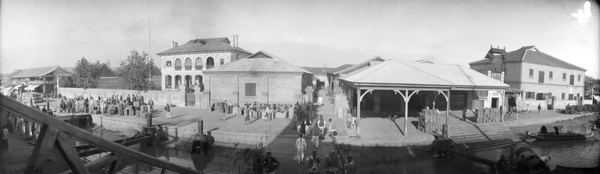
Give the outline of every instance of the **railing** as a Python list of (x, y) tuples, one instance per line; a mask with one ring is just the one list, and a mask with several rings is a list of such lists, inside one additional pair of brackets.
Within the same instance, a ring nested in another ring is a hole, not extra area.
[[(114, 173), (122, 158), (125, 158), (160, 168), (180, 173), (201, 173), (197, 171), (161, 160), (143, 153), (126, 147), (116, 143), (97, 136), (87, 131), (64, 122), (56, 118), (50, 116), (40, 111), (22, 104), (15, 100), (0, 94), (0, 109), (14, 113), (42, 125), (40, 133), (24, 173), (43, 173), (43, 169), (49, 158), (52, 151), (56, 148), (73, 173), (89, 173), (88, 168), (101, 166), (109, 162), (109, 167)], [(89, 144), (113, 153), (115, 156), (107, 156), (96, 161), (84, 164), (75, 150), (72, 144), (75, 139), (87, 142)]]
[[(345, 156), (342, 150), (339, 146), (335, 137), (333, 136), (331, 136), (332, 140), (332, 144), (334, 149), (341, 157), (341, 159), (338, 159), (338, 164), (340, 167), (340, 171), (345, 171), (345, 164), (347, 164), (347, 160), (346, 162), (347, 156)], [(340, 172), (343, 173), (345, 172)]]
[[(272, 133), (272, 126), (268, 126), (270, 127), (266, 131), (265, 129), (265, 134), (258, 139), (257, 138), (256, 144), (254, 147), (242, 160), (243, 163), (239, 164), (238, 165), (238, 173), (241, 174), (246, 172), (248, 168), (247, 167), (249, 163), (253, 163), (255, 161), (256, 157), (256, 153), (260, 151), (269, 140), (273, 136)], [(268, 151), (268, 146), (267, 147), (264, 151)], [(244, 165), (243, 169), (242, 165)]]

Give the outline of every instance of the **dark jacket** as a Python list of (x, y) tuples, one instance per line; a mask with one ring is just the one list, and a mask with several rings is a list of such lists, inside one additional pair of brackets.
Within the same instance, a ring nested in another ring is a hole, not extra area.
[(264, 170), (265, 172), (269, 173), (274, 171), (279, 167), (279, 163), (275, 158), (271, 157), (267, 157), (263, 162)]

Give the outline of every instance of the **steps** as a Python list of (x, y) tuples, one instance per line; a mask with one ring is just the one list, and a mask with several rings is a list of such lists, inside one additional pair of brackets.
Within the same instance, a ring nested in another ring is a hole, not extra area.
[(450, 136), (453, 141), (457, 143), (470, 143), (491, 141), (495, 140), (508, 139), (512, 139), (516, 137), (513, 132), (506, 127), (500, 124), (463, 124), (461, 125), (455, 125), (450, 127)]

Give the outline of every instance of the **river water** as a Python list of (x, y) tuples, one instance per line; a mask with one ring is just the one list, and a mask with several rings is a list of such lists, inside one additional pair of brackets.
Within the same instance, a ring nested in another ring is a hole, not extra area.
[[(449, 160), (432, 158), (432, 153), (429, 147), (350, 147), (350, 152), (357, 162), (358, 168), (358, 173), (395, 174), (410, 174), (414, 173), (425, 174), (467, 173), (490, 173), (490, 169), (486, 166), (458, 157)], [(150, 146), (136, 145), (132, 147), (147, 154), (185, 167), (189, 167), (207, 173), (237, 173), (239, 164), (244, 155), (247, 151), (236, 150), (232, 148), (220, 147), (215, 147), (207, 154), (194, 154), (184, 151), (170, 149), (160, 146)], [(552, 158), (549, 164), (552, 171), (556, 165), (575, 167), (594, 167), (599, 164), (600, 154), (600, 136), (596, 135), (595, 138), (578, 141), (534, 141), (528, 145), (539, 155), (549, 156)], [(144, 165), (130, 162), (126, 162), (127, 167), (123, 167), (122, 171), (127, 171), (133, 173), (160, 173), (160, 171)], [(477, 152), (476, 155), (492, 160), (498, 160), (501, 154), (509, 154), (510, 148), (504, 148), (481, 152)], [(101, 135), (110, 140), (125, 138), (112, 132), (99, 129), (94, 131), (95, 134)]]

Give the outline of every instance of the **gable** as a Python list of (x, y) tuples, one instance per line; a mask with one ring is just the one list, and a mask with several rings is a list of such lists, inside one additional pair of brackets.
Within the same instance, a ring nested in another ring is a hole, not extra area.
[(274, 58), (270, 56), (263, 53), (264, 52), (260, 52), (256, 54), (249, 57), (247, 58)]

